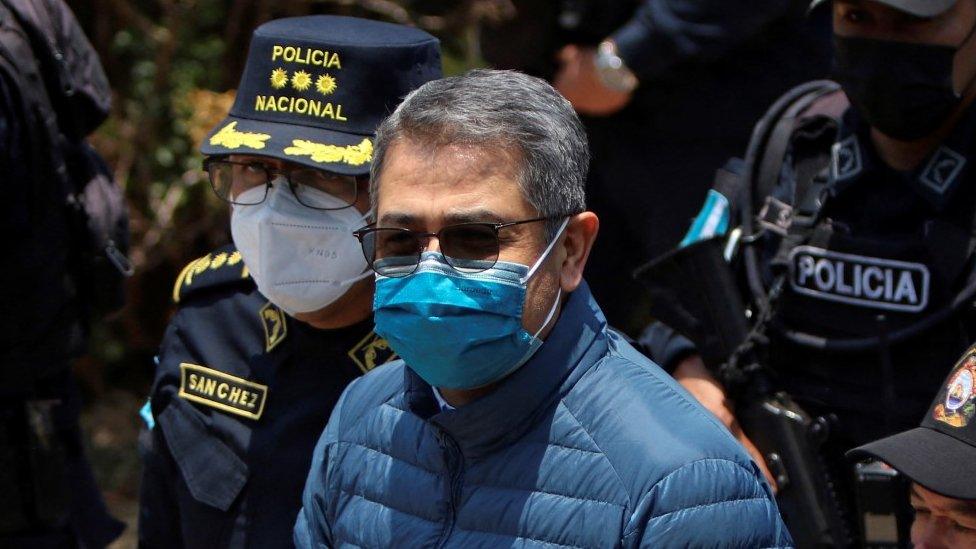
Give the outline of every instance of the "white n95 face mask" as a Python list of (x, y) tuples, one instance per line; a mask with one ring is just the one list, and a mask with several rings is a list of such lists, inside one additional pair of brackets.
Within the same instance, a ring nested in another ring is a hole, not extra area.
[[(291, 315), (316, 311), (333, 303), (347, 291), (351, 284), (372, 274), (352, 232), (361, 226), (367, 217), (352, 206), (334, 210), (316, 210), (300, 204), (283, 178), (275, 178), (265, 200), (257, 205), (233, 206), (231, 225), (233, 239), (260, 292), (273, 303)], [(344, 206), (342, 202), (328, 194), (314, 189), (304, 189), (303, 201), (321, 208), (334, 208)], [(250, 192), (259, 195), (265, 188), (258, 187), (244, 192), (239, 197), (242, 202), (248, 202)]]

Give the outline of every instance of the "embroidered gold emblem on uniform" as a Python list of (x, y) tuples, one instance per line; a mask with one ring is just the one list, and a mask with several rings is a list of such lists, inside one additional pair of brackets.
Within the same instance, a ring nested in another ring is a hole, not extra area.
[(378, 366), (394, 360), (398, 358), (396, 354), (391, 348), (386, 340), (381, 337), (374, 332), (371, 332), (347, 353), (350, 357), (364, 373), (366, 373)]
[(242, 260), (240, 252), (236, 250), (230, 253), (222, 252), (215, 254), (208, 254), (192, 261), (184, 267), (178, 276), (173, 289), (173, 302), (180, 303), (181, 295), (189, 291), (197, 277), (203, 277), (203, 286), (218, 281), (226, 281), (244, 279), (250, 277), (246, 266), (241, 265), (239, 275), (229, 268), (236, 267)]
[(180, 363), (180, 384), (179, 397), (200, 404), (226, 412), (255, 420), (260, 419), (264, 408), (268, 393), (268, 387), (239, 377), (230, 375), (207, 367), (189, 363)]
[(955, 373), (950, 379), (945, 389), (944, 401), (933, 408), (933, 416), (936, 420), (958, 428), (966, 427), (976, 413), (976, 350), (970, 350)]
[(281, 309), (269, 302), (259, 310), (259, 314), (265, 333), (266, 339), (266, 352), (270, 352), (282, 342), (287, 337), (287, 323), (286, 316)]

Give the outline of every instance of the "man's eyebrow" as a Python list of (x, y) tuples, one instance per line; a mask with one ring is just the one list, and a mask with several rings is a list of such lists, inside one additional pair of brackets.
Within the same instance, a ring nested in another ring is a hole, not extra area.
[(958, 500), (954, 499), (948, 505), (951, 510), (955, 512), (966, 516), (970, 518), (976, 518), (976, 501), (972, 500)]
[(409, 226), (415, 223), (418, 220), (416, 216), (408, 213), (398, 212), (385, 212), (378, 220), (377, 225), (382, 226), (387, 226), (391, 225), (398, 226)]
[[(951, 498), (946, 505), (950, 511), (970, 516), (976, 516), (976, 500), (962, 500)], [(924, 501), (916, 485), (913, 484), (911, 490), (911, 495), (919, 500)]]
[(445, 225), (464, 223), (479, 222), (497, 223), (507, 221), (495, 213), (489, 210), (480, 208), (472, 210), (449, 212), (444, 215), (443, 221)]

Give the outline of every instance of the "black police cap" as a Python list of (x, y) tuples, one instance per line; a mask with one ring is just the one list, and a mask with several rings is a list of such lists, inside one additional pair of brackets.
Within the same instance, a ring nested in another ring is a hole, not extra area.
[(249, 154), (268, 156), (344, 174), (368, 173), (373, 148), (372, 137), (379, 123), (392, 112), (405, 95), (426, 82), (441, 77), (441, 60), (438, 40), (426, 32), (406, 26), (356, 18), (321, 15), (274, 20), (255, 29), (235, 101), (228, 117), (218, 124), (204, 140), (200, 151), (206, 155)]
[(953, 369), (931, 406), (920, 427), (873, 442), (848, 452), (849, 457), (858, 459), (869, 458), (880, 459), (915, 482), (934, 492), (956, 499), (976, 500), (976, 346), (972, 346)]

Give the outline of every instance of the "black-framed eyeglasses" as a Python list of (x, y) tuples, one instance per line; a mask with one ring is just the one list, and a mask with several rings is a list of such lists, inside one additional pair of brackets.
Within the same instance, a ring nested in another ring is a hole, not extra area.
[(343, 175), (320, 169), (300, 167), (284, 170), (273, 169), (259, 162), (249, 161), (234, 161), (221, 157), (210, 157), (204, 160), (204, 168), (207, 172), (212, 188), (219, 198), (231, 204), (244, 206), (261, 204), (266, 198), (275, 176), (283, 176), (288, 183), (289, 188), (299, 202), (304, 206), (318, 210), (337, 210), (352, 206), (357, 201), (360, 183), (366, 180), (367, 176)]
[(498, 259), (500, 249), (499, 230), (519, 225), (559, 219), (568, 216), (549, 216), (501, 223), (469, 222), (445, 226), (435, 233), (399, 228), (383, 228), (370, 225), (357, 230), (353, 233), (360, 242), (367, 262), (376, 273), (389, 277), (404, 277), (416, 271), (419, 265), (422, 253), (427, 245), (424, 241), (436, 236), (441, 252), (450, 266), (460, 273), (478, 273), (492, 268)]

